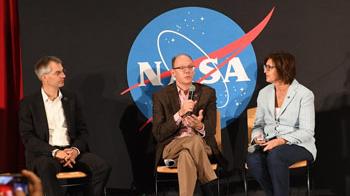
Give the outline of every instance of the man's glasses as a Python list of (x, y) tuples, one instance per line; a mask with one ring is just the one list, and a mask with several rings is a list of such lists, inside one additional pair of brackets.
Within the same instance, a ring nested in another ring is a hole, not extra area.
[(264, 64), (263, 67), (264, 67), (264, 71), (269, 71), (273, 69), (274, 68), (276, 67), (272, 65), (270, 65)]
[(67, 71), (66, 69), (62, 69), (64, 70), (60, 70), (50, 73), (51, 74), (56, 76), (60, 76), (62, 74), (66, 75)]
[(183, 71), (183, 72), (188, 69), (188, 70), (193, 71), (194, 71), (195, 67), (192, 65), (188, 65), (190, 66), (184, 66), (174, 67), (173, 69), (177, 70), (176, 69)]

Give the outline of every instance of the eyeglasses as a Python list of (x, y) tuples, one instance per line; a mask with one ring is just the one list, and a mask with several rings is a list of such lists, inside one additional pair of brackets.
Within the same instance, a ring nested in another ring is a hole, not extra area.
[(174, 67), (173, 69), (177, 70), (176, 69), (183, 71), (183, 72), (187, 69), (191, 71), (194, 71), (195, 67), (196, 66), (190, 65), (188, 66), (184, 66)]
[(264, 65), (264, 71), (270, 71), (270, 70), (275, 68), (276, 67), (272, 65), (268, 65), (264, 64), (263, 67)]
[(64, 70), (59, 70), (51, 73), (52, 75), (59, 76), (62, 74), (66, 75), (67, 71), (66, 69), (62, 69)]

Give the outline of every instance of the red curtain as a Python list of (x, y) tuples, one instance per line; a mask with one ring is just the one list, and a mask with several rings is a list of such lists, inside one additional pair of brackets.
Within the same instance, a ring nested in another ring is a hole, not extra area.
[(18, 5), (17, 0), (0, 0), (0, 172), (17, 172), (24, 167), (24, 159), (23, 146), (21, 142), (18, 130), (18, 116), (19, 102), (23, 95), (22, 84), (21, 61), (19, 26)]

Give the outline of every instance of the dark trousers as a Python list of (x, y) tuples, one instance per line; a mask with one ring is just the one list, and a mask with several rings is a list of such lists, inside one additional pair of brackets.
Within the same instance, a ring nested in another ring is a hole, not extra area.
[[(76, 160), (76, 164), (73, 166), (73, 170), (77, 171), (82, 171), (86, 173), (89, 178), (89, 182), (84, 191), (84, 195), (99, 196), (104, 195), (104, 188), (108, 179), (111, 169), (111, 167), (103, 160), (97, 156), (91, 153), (83, 153), (78, 156)], [(62, 171), (67, 171), (72, 170), (64, 167), (60, 162), (52, 157), (42, 156), (37, 158), (32, 162), (31, 167), (38, 175), (41, 178), (44, 190), (46, 196), (60, 196), (64, 195), (63, 189), (59, 185), (56, 174)]]
[(313, 157), (311, 153), (304, 148), (296, 145), (289, 145), (285, 144), (277, 147), (268, 152), (264, 152), (261, 150), (257, 150), (254, 152), (248, 154), (247, 159), (248, 170), (259, 183), (264, 190), (267, 196), (289, 196), (289, 166), (296, 162), (304, 160), (313, 161)]

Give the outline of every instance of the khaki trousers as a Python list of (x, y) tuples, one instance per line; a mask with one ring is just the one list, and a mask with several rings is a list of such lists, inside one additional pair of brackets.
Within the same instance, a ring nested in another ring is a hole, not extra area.
[(197, 179), (203, 184), (216, 179), (217, 177), (214, 170), (212, 168), (208, 156), (212, 154), (210, 147), (207, 145), (202, 137), (198, 135), (194, 135), (175, 139), (165, 146), (163, 153), (163, 159), (174, 159), (177, 163), (178, 174), (179, 190), (179, 196), (191, 196), (193, 195)]

